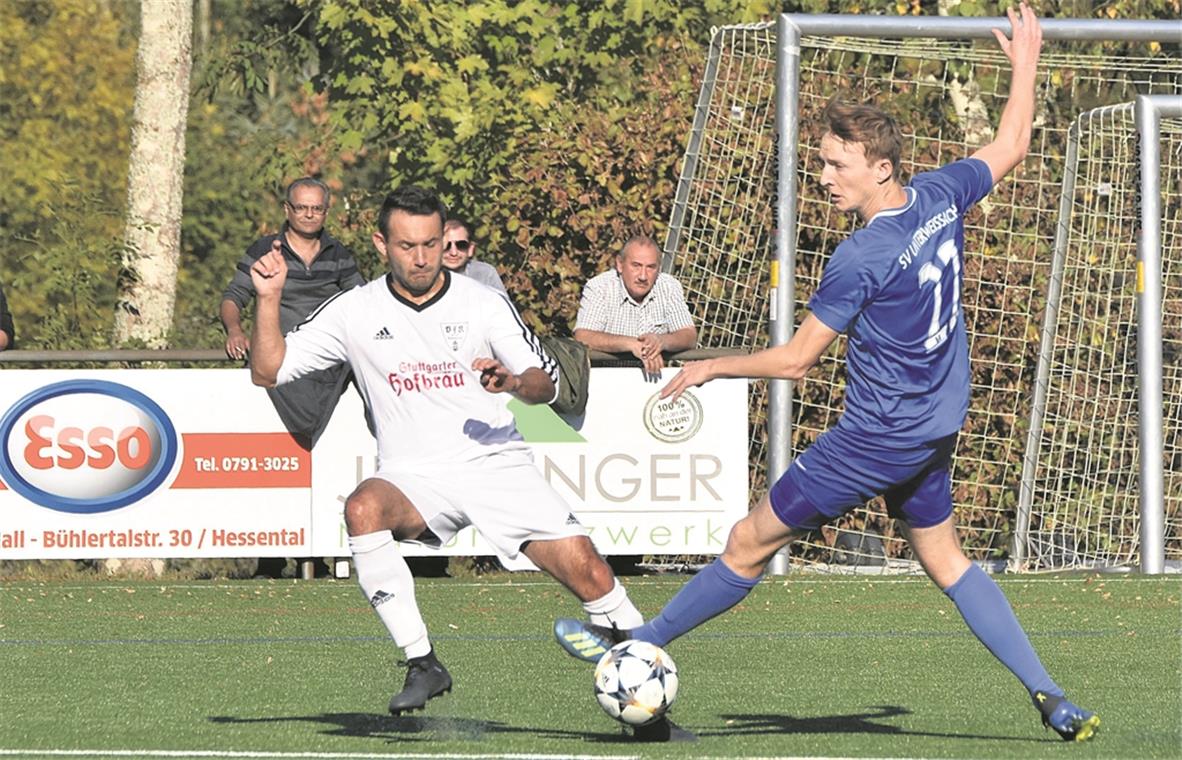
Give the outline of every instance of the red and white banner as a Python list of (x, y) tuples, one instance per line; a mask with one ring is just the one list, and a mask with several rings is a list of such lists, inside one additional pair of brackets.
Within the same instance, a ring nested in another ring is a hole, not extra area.
[[(306, 452), (285, 432), (264, 391), (252, 385), (243, 369), (143, 370), (4, 370), (0, 387), (0, 559), (134, 557), (347, 556), (342, 514), (344, 501), (356, 484), (373, 473), (375, 444), (365, 426), (360, 398), (348, 389), (314, 452)], [(638, 369), (597, 368), (592, 371), (590, 404), (583, 419), (563, 419), (546, 407), (512, 403), (519, 429), (534, 448), (537, 466), (590, 530), (594, 541), (605, 554), (720, 553), (731, 524), (747, 511), (747, 398), (745, 381), (719, 381), (691, 391), (675, 405), (654, 398), (660, 384), (646, 383)], [(494, 553), (470, 528), (441, 550), (448, 554), (469, 555)], [(429, 554), (435, 550), (405, 543), (406, 554)]]

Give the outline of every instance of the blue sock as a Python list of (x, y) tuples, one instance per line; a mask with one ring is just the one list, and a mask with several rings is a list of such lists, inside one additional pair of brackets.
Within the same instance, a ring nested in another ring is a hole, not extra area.
[(748, 579), (735, 573), (719, 558), (696, 574), (666, 605), (658, 616), (631, 632), (631, 636), (663, 647), (671, 641), (708, 620), (728, 610), (744, 598), (760, 582), (761, 577)]
[(1018, 678), (1032, 695), (1036, 690), (1055, 696), (1063, 696), (1063, 692), (1053, 681), (1042, 665), (1000, 588), (978, 565), (972, 564), (966, 572), (944, 592), (953, 600), (970, 629), (987, 649)]

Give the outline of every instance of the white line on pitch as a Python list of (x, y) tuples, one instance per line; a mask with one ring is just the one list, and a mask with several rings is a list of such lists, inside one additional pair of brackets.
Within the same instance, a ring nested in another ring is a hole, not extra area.
[(299, 752), (208, 750), (86, 750), (82, 749), (34, 750), (0, 748), (0, 756), (35, 757), (75, 757), (138, 758), (248, 758), (290, 760), (308, 759), (313, 760), (409, 760), (413, 758), (437, 758), (447, 760), (640, 760), (638, 755), (590, 755), (506, 753), (496, 754), (458, 754), (450, 753), (428, 754), (422, 753), (404, 754), (344, 752)]

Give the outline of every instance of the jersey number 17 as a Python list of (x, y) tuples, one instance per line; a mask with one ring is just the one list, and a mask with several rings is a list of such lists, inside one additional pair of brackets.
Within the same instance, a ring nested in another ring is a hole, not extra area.
[[(946, 341), (955, 326), (959, 310), (960, 292), (960, 264), (956, 242), (948, 239), (938, 248), (936, 258), (940, 266), (933, 262), (926, 262), (918, 271), (918, 283), (921, 288), (930, 283), (934, 284), (933, 305), (929, 329), (925, 343), (925, 350), (931, 352)], [(952, 298), (947, 312), (943, 311), (943, 296), (942, 279), (950, 271), (953, 278)]]

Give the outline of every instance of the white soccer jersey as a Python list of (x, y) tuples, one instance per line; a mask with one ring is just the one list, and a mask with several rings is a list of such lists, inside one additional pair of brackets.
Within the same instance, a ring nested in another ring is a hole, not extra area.
[(426, 303), (415, 305), (395, 294), (384, 277), (331, 298), (286, 336), (286, 353), (277, 378), (280, 385), (312, 371), (344, 362), (351, 365), (362, 394), (373, 415), (378, 442), (379, 469), (407, 470), (418, 467), (470, 461), (508, 450), (527, 450), (507, 406), (510, 394), (486, 392), (471, 364), (479, 357), (496, 358), (511, 371), (518, 374), (533, 366), (545, 370), (557, 384), (558, 366), (544, 352), (537, 337), (526, 327), (507, 298), (467, 277), (457, 277), (445, 270), (442, 290)]

